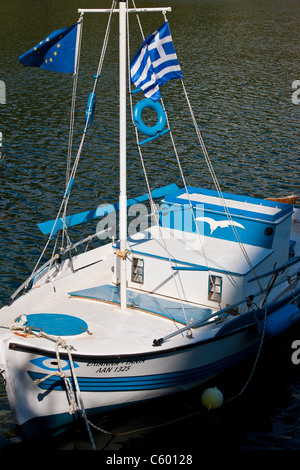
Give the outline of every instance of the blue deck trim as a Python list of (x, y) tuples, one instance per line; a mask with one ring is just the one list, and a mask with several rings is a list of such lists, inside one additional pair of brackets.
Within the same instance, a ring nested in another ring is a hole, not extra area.
[[(51, 231), (53, 236), (64, 226), (69, 228), (92, 220), (103, 216), (109, 213), (114, 212), (119, 210), (119, 202), (114, 204), (110, 204), (106, 206), (83, 212), (68, 216), (65, 219), (61, 218), (39, 223), (38, 226), (42, 233), (46, 235), (51, 234)], [(179, 188), (176, 184), (172, 184), (153, 190), (151, 194), (153, 198), (160, 198), (165, 196), (170, 193), (176, 192)], [(149, 195), (147, 194), (132, 198), (127, 200), (127, 208), (134, 204), (144, 202), (149, 199)]]
[[(254, 212), (238, 208), (229, 208), (230, 215), (253, 218), (270, 222), (275, 222), (284, 216), (292, 213), (293, 209), (293, 205), (246, 196), (227, 193), (222, 193), (223, 197), (234, 201), (249, 203), (262, 206), (276, 208), (280, 210), (275, 214), (263, 214), (259, 212)], [(169, 194), (164, 198), (164, 202), (174, 204), (190, 204), (188, 198), (184, 199), (182, 198), (178, 199), (178, 197), (187, 192), (184, 188), (175, 193)], [(188, 186), (187, 189), (189, 194), (193, 193), (220, 198), (220, 197), (217, 191)], [(220, 204), (218, 205), (204, 203), (205, 210), (226, 214), (225, 209), (220, 199)], [(193, 206), (201, 205), (201, 202), (190, 199)]]
[[(152, 296), (146, 293), (138, 292), (127, 290), (127, 306), (133, 308), (138, 308), (147, 312), (156, 314), (185, 325), (186, 321), (182, 305), (180, 302), (173, 301), (168, 299)], [(68, 294), (74, 297), (81, 297), (113, 303), (120, 304), (120, 300), (119, 287), (107, 284), (77, 291), (71, 292)], [(194, 320), (205, 321), (208, 316), (212, 314), (212, 310), (209, 308), (200, 307), (186, 303), (183, 303), (185, 312), (191, 313)]]
[[(244, 276), (244, 272), (243, 274), (237, 272), (224, 270), (210, 267), (208, 268), (202, 265), (199, 265), (178, 260), (179, 259), (170, 258), (171, 262), (174, 263), (182, 264), (186, 266), (187, 270), (191, 270), (194, 268), (198, 271), (205, 271), (209, 269), (210, 271), (215, 272), (221, 273), (229, 275)], [(131, 252), (137, 254), (167, 261), (169, 261), (169, 258), (156, 255), (153, 253), (148, 253), (131, 249)], [(173, 270), (177, 268), (173, 266)], [(183, 269), (179, 267), (179, 270)]]
[(182, 267), (176, 266), (172, 266), (172, 269), (178, 271), (207, 271), (210, 269), (206, 266), (186, 266)]
[[(198, 232), (206, 237), (237, 242), (236, 232), (243, 244), (262, 247), (268, 249), (272, 248), (276, 231), (280, 229), (281, 223), (293, 214), (293, 205), (245, 196), (223, 193), (223, 197), (229, 201), (225, 209), (222, 200), (216, 191), (188, 186), (164, 197), (165, 209), (159, 213), (159, 224), (164, 227), (196, 234)], [(227, 211), (229, 212), (234, 226), (234, 231), (229, 220)], [(190, 216), (185, 212), (186, 208), (190, 208)]]
[[(187, 270), (193, 271), (191, 270), (200, 271), (208, 271), (229, 275), (240, 276), (244, 276), (250, 272), (252, 268), (249, 267), (249, 270), (246, 272), (240, 272), (222, 269), (219, 269), (215, 267), (210, 266), (208, 267), (203, 265), (192, 263), (186, 262), (178, 259), (165, 257), (157, 255), (156, 254), (144, 251), (135, 250), (130, 248), (131, 253), (139, 255), (156, 259), (160, 259), (166, 261), (170, 261), (173, 263), (184, 265), (184, 267), (180, 267), (172, 266), (173, 270), (184, 270), (189, 271)], [(255, 264), (255, 267), (259, 266), (264, 260), (271, 256), (274, 251), (269, 251), (259, 262)], [(119, 248), (119, 243), (116, 243), (112, 248)]]

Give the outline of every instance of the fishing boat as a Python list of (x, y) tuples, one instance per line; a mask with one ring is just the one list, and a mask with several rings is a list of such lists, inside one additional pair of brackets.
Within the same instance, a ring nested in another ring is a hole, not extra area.
[[(90, 13), (107, 15), (108, 22), (93, 88), (87, 100), (84, 129), (78, 150), (68, 170), (65, 190), (55, 220), (41, 221), (39, 228), (47, 238), (46, 245), (30, 276), (12, 295), (0, 312), (0, 370), (5, 380), (7, 395), (16, 424), (27, 438), (67, 425), (79, 416), (89, 423), (93, 414), (143, 402), (204, 384), (252, 354), (258, 354), (263, 343), (275, 338), (300, 320), (300, 210), (296, 204), (297, 197), (263, 199), (246, 195), (226, 193), (222, 191), (195, 118), (173, 43), (167, 16), (171, 8), (138, 8), (124, 0), (113, 1), (110, 9), (78, 9), (79, 19), (75, 25), (54, 32), (18, 59), (24, 65), (73, 74), (73, 89), (76, 94), (83, 19)], [(96, 89), (101, 80), (102, 65), (114, 15), (119, 17), (120, 165), (120, 196), (110, 204), (75, 214), (68, 214), (68, 204), (84, 144), (96, 114)], [(195, 137), (212, 178), (212, 188), (190, 186), (184, 175), (162, 94), (170, 79), (181, 85), (195, 131)], [(158, 188), (149, 180), (143, 155), (149, 145), (162, 146), (170, 138), (182, 184), (169, 182)], [(145, 178), (145, 191), (127, 199), (126, 179), (126, 133), (129, 126), (133, 128)], [(163, 15), (162, 25), (146, 39), (142, 36), (141, 46), (133, 57), (127, 57), (130, 18), (154, 12)], [(72, 227), (98, 219), (107, 219), (107, 227), (75, 243), (70, 242)], [(145, 215), (146, 224), (138, 231), (128, 234), (128, 210), (135, 205), (147, 208)], [(145, 109), (155, 115), (154, 125), (149, 125), (143, 114)], [(118, 214), (118, 236), (112, 238), (113, 223)], [(127, 117), (127, 103), (131, 109), (131, 122)], [(71, 117), (75, 117), (74, 102), (72, 98)], [(87, 248), (92, 239), (99, 245)]]

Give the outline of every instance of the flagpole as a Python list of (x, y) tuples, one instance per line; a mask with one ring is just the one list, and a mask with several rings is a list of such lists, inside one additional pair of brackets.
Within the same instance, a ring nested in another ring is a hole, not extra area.
[(77, 23), (78, 24), (76, 40), (75, 54), (75, 58), (74, 63), (75, 64), (74, 69), (74, 73), (76, 74), (78, 73), (79, 55), (81, 43), (82, 26), (83, 22), (83, 13), (81, 13), (80, 17)]
[(127, 55), (126, 46), (126, 0), (119, 0), (119, 84), (120, 102), (119, 115), (120, 121), (119, 125), (120, 151), (120, 172), (119, 217), (119, 226), (120, 248), (119, 254), (120, 256), (120, 303), (121, 309), (126, 309), (127, 305), (127, 296), (126, 255), (127, 223), (127, 216), (126, 173), (126, 88), (126, 80), (127, 76), (126, 67), (126, 59)]

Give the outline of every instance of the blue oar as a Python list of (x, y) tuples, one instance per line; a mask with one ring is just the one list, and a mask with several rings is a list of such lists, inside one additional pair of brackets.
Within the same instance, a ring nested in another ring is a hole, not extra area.
[[(71, 227), (94, 219), (105, 215), (106, 214), (119, 210), (119, 202), (114, 204), (110, 204), (106, 206), (83, 212), (65, 217), (65, 219), (61, 218), (48, 221), (37, 224), (42, 233), (46, 235), (52, 233), (53, 237), (65, 224), (65, 227)], [(178, 190), (178, 186), (176, 184), (172, 184), (153, 190), (151, 194), (153, 198), (159, 198)], [(134, 204), (146, 201), (149, 199), (149, 194), (138, 196), (138, 197), (127, 200), (127, 207), (128, 207)]]

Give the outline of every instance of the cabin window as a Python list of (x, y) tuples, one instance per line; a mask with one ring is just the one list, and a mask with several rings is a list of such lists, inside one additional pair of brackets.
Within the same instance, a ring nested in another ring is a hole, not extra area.
[(144, 283), (144, 260), (142, 259), (137, 258), (133, 258), (132, 263), (132, 279), (131, 277), (132, 282), (134, 282), (142, 284)]
[(208, 300), (219, 302), (221, 301), (222, 291), (222, 277), (213, 275), (209, 275), (209, 287)]

